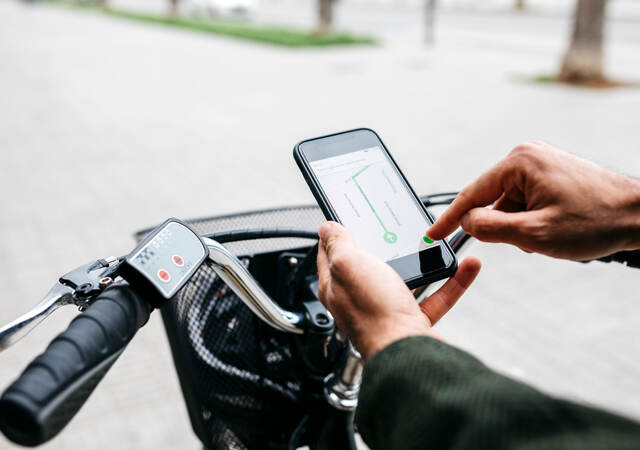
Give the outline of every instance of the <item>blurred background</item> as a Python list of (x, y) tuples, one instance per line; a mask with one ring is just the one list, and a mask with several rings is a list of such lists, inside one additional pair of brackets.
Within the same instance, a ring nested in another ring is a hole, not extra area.
[[(376, 129), (419, 194), (458, 190), (524, 140), (541, 139), (617, 171), (640, 176), (640, 2), (631, 0), (104, 0), (99, 3), (3, 0), (0, 7), (0, 323), (8, 322), (35, 304), (62, 273), (92, 259), (125, 253), (134, 247), (133, 232), (173, 216), (187, 218), (314, 202), (291, 156), (293, 145), (302, 139), (361, 126)], [(507, 246), (475, 243), (469, 251), (484, 260), (484, 269), (474, 287), (438, 327), (449, 342), (473, 353), (492, 367), (546, 391), (640, 419), (639, 273), (618, 265), (570, 263), (524, 253)], [(194, 449), (201, 447), (191, 430), (159, 314), (154, 314), (67, 429), (43, 448), (52, 449), (83, 448)], [(0, 387), (5, 388), (77, 312), (70, 307), (59, 311), (17, 345), (0, 354)], [(15, 448), (0, 436), (0, 448)]]

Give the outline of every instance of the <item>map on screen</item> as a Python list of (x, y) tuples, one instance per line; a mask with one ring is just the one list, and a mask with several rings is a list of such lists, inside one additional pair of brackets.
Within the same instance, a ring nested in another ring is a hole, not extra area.
[(310, 162), (311, 167), (324, 192), (343, 225), (351, 232), (360, 248), (376, 255), (386, 261), (413, 254), (439, 244), (427, 238), (424, 233), (430, 225), (423, 212), (415, 202), (412, 195), (386, 155), (380, 147), (372, 147), (353, 152)]

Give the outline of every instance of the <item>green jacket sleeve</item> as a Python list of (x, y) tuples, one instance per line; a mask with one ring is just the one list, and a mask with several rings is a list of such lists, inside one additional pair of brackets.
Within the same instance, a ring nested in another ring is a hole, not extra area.
[(523, 384), (496, 373), (467, 353), (434, 339), (426, 337), (410, 337), (394, 343), (370, 359), (365, 366), (356, 419), (358, 429), (365, 442), (374, 450), (449, 449), (514, 449), (596, 448), (601, 449), (640, 448), (640, 424), (615, 415), (551, 397)]

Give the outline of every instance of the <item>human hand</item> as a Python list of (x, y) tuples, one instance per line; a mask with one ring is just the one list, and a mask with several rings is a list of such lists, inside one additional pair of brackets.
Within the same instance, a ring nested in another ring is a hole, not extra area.
[[(527, 252), (535, 252), (554, 257), (577, 260), (593, 259), (619, 251), (640, 248), (640, 181), (620, 175), (540, 142), (519, 145), (509, 155), (462, 190), (451, 205), (429, 229), (426, 234), (433, 239), (443, 239), (460, 225), (468, 233), (480, 240), (488, 242), (502, 242), (515, 245)], [(483, 207), (495, 203), (492, 210)]]
[(376, 257), (357, 248), (353, 237), (340, 225), (334, 222), (327, 222), (319, 230), (320, 240), (318, 254), (319, 296), (321, 301), (333, 315), (340, 330), (347, 335), (363, 357), (367, 359), (378, 351), (395, 341), (412, 335), (424, 335), (442, 339), (432, 326), (449, 311), (474, 280), (481, 268), (480, 259), (471, 256), (461, 262), (455, 275), (436, 292), (419, 304), (398, 274), (388, 265)]

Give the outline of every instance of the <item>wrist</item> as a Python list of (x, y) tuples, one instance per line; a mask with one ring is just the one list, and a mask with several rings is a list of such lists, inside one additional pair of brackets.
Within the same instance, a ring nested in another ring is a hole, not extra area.
[(378, 332), (374, 333), (368, 333), (358, 342), (353, 342), (360, 353), (361, 353), (363, 360), (367, 360), (377, 353), (393, 343), (408, 337), (417, 336), (425, 336), (434, 338), (444, 342), (444, 339), (441, 334), (426, 324), (421, 323), (411, 324), (406, 324), (396, 323), (389, 327), (378, 326)]
[(640, 180), (628, 178), (623, 189), (623, 203), (621, 211), (621, 223), (617, 230), (621, 238), (621, 250), (633, 250), (640, 249)]

